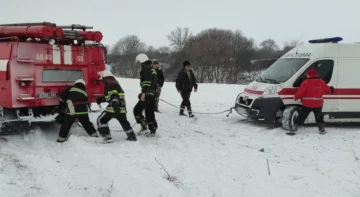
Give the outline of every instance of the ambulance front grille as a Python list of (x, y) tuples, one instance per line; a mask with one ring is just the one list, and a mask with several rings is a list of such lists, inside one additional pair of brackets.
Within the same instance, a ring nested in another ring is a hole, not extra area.
[(249, 99), (244, 100), (244, 97), (241, 96), (239, 99), (239, 101), (238, 101), (240, 104), (248, 106), (251, 105), (251, 104), (253, 100), (254, 99), (247, 98)]

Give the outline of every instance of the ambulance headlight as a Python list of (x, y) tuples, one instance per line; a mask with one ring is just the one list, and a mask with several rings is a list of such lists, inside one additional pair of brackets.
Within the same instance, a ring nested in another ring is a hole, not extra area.
[(282, 88), (282, 86), (281, 85), (277, 85), (275, 86), (271, 86), (266, 89), (265, 90), (263, 93), (263, 95), (270, 95), (277, 94)]

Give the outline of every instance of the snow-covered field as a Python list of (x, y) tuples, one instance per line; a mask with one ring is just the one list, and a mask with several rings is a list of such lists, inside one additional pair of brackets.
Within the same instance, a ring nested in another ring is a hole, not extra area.
[[(58, 128), (37, 129), (24, 136), (10, 136), (7, 143), (0, 141), (0, 197), (44, 197), (98, 197), (102, 196), (147, 197), (280, 197), (351, 197), (360, 196), (360, 132), (358, 127), (329, 127), (327, 135), (319, 135), (315, 127), (306, 127), (299, 130), (297, 136), (287, 136), (281, 128), (269, 129), (265, 126), (246, 121), (234, 111), (228, 118), (225, 113), (217, 115), (196, 114), (197, 120), (178, 116), (178, 109), (160, 101), (161, 114), (156, 114), (159, 127), (158, 136), (153, 138), (139, 137), (137, 142), (127, 142), (125, 133), (119, 131), (122, 127), (114, 120), (110, 121), (115, 142), (111, 144), (101, 144), (88, 137), (82, 128), (74, 126), (73, 133), (68, 142), (61, 144), (56, 143)], [(225, 110), (233, 106), (237, 95), (244, 87), (239, 85), (199, 84), (199, 91), (192, 94), (191, 100), (194, 112), (216, 112)], [(132, 111), (140, 91), (138, 79), (119, 79), (126, 93), (126, 99), (128, 106), (128, 118), (131, 124), (135, 123)], [(161, 98), (178, 106), (182, 101), (173, 83), (165, 83)], [(157, 161), (162, 163), (168, 172), (175, 177), (171, 182), (166, 179), (166, 174)], [(95, 113), (90, 115), (94, 124), (99, 113)], [(135, 129), (140, 129), (136, 124)]]

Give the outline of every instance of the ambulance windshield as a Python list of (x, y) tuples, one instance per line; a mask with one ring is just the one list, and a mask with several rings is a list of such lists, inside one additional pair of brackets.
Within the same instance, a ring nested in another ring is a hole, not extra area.
[(296, 73), (300, 68), (306, 64), (309, 60), (308, 58), (282, 58), (280, 59), (279, 59), (275, 62), (267, 69), (264, 71), (256, 81), (259, 82), (265, 83), (278, 84), (286, 81)]

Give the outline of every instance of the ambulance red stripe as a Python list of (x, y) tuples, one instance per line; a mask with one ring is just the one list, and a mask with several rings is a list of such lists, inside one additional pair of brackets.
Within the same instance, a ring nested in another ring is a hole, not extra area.
[[(334, 92), (330, 97), (326, 96), (323, 98), (326, 100), (333, 99), (337, 100), (342, 99), (349, 99), (353, 100), (356, 99), (360, 99), (360, 88), (336, 88), (338, 89), (334, 89)], [(285, 100), (292, 99), (293, 99), (293, 97), (297, 91), (297, 88), (285, 88), (280, 91), (277, 93), (281, 96), (287, 96), (285, 97), (280, 97)], [(246, 92), (252, 94), (262, 95), (264, 91), (254, 90), (246, 88), (245, 87), (244, 92)], [(338, 95), (340, 96), (335, 96)]]

